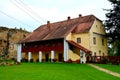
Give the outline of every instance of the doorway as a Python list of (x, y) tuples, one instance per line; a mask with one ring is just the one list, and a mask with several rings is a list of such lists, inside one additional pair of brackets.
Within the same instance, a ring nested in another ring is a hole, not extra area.
[(60, 53), (58, 55), (58, 61), (61, 62), (63, 61), (63, 55), (64, 54)]
[(49, 60), (49, 54), (47, 52), (45, 55), (45, 61), (48, 62)]

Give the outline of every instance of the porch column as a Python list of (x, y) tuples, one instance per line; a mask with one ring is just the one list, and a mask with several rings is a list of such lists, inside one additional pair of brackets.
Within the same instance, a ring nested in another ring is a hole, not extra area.
[(68, 59), (68, 51), (69, 47), (68, 49), (68, 44), (64, 38), (64, 61), (66, 62)]
[(28, 52), (28, 59), (29, 63), (30, 61), (32, 57), (32, 56), (31, 52)]
[(39, 51), (39, 62), (42, 62), (42, 51)]
[(84, 51), (80, 50), (80, 63), (84, 63), (83, 52)]
[(54, 56), (54, 51), (52, 49), (51, 54), (51, 62), (53, 62)]
[(21, 50), (21, 46), (22, 48), (21, 44), (17, 44), (17, 62), (21, 62), (22, 57)]
[(85, 63), (86, 61), (85, 52), (81, 50), (80, 51), (80, 63)]

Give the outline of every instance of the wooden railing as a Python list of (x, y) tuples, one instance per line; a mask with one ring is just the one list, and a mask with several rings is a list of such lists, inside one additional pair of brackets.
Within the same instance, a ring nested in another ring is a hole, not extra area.
[(105, 63), (116, 64), (120, 64), (120, 56), (92, 56), (90, 62), (97, 63), (102, 63), (107, 64)]

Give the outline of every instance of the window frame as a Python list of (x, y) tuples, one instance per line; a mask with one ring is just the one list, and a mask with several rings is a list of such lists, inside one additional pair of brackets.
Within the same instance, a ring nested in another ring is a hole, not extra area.
[(77, 43), (81, 43), (81, 38), (79, 36), (77, 39)]
[(93, 37), (93, 44), (96, 45), (96, 37)]
[(102, 37), (102, 46), (104, 46), (105, 41)]

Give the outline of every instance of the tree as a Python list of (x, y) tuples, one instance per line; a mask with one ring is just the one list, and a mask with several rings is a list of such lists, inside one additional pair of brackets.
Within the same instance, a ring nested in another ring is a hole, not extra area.
[(110, 56), (115, 56), (120, 55), (119, 53), (120, 51), (120, 41), (116, 40), (113, 44), (112, 42), (112, 47), (108, 47), (108, 52)]
[(105, 9), (109, 12), (107, 13), (106, 14), (107, 20), (105, 20), (105, 25), (104, 23), (105, 28), (108, 33), (107, 34), (108, 40), (109, 38), (109, 43), (112, 44), (113, 52), (116, 52), (116, 55), (120, 55), (120, 0), (108, 0), (111, 4), (113, 8), (111, 9)]

